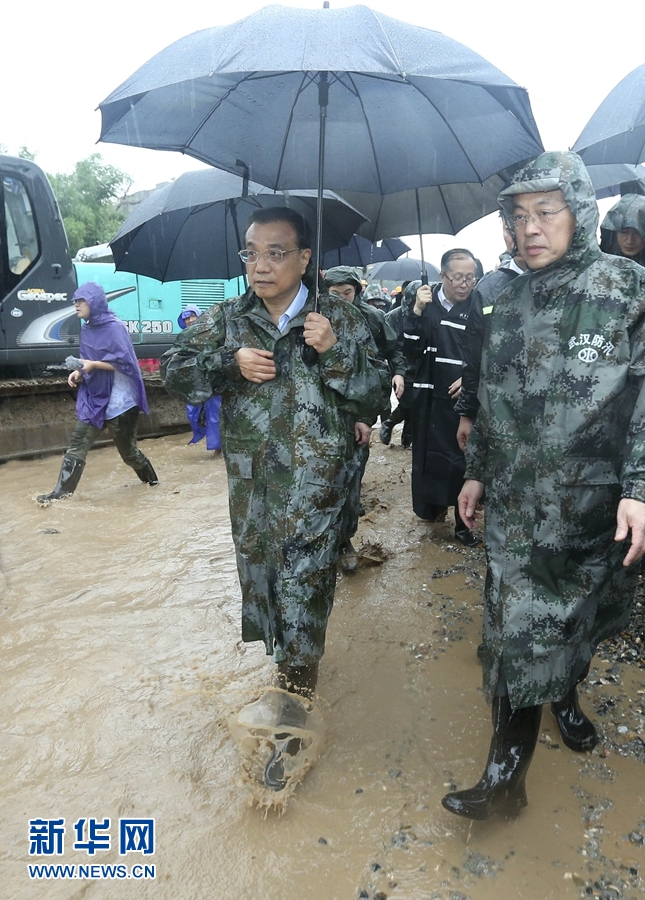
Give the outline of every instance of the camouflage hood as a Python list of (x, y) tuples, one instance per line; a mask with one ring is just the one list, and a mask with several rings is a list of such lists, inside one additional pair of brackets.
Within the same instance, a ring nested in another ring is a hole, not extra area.
[(413, 309), (416, 299), (416, 293), (422, 284), (421, 280), (414, 280), (409, 283), (403, 292), (401, 302), (401, 307), (403, 311), (403, 316), (413, 311)]
[(587, 268), (601, 253), (596, 237), (599, 215), (594, 188), (586, 168), (580, 157), (571, 151), (544, 153), (516, 172), (509, 186), (499, 194), (498, 201), (507, 218), (513, 215), (513, 204), (515, 195), (535, 192), (561, 190), (565, 200), (576, 221), (575, 231), (569, 248), (561, 258), (545, 268), (531, 273), (530, 280), (531, 289), (535, 293), (553, 290), (567, 283)]
[(359, 293), (363, 291), (362, 276), (362, 270), (356, 267), (344, 266), (338, 266), (329, 269), (324, 272), (324, 282), (328, 286), (343, 284), (350, 284), (357, 288)]
[[(623, 256), (617, 240), (617, 232), (630, 228), (635, 229), (645, 241), (645, 196), (633, 194), (626, 194), (609, 210), (601, 224), (601, 249), (608, 253)], [(645, 251), (632, 258), (641, 264), (645, 264)]]
[(616, 232), (629, 228), (637, 230), (644, 241), (645, 239), (645, 196), (633, 194), (626, 194), (608, 211), (601, 224), (601, 229)]

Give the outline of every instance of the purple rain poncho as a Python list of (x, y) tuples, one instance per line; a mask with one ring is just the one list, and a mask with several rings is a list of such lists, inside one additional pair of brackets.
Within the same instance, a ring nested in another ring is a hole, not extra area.
[[(90, 308), (90, 319), (81, 326), (79, 356), (84, 359), (107, 362), (130, 379), (134, 387), (138, 406), (141, 411), (148, 414), (148, 405), (142, 375), (131, 340), (124, 324), (109, 307), (104, 289), (94, 282), (87, 282), (78, 288), (71, 300), (85, 300)], [(114, 372), (99, 369), (83, 375), (83, 380), (79, 386), (76, 407), (77, 417), (81, 421), (99, 428), (103, 427), (114, 380)]]

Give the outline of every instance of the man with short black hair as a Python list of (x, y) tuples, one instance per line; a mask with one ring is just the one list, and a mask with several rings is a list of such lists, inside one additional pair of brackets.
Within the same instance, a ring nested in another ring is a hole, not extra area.
[[(162, 366), (167, 388), (188, 402), (201, 403), (214, 394), (221, 394), (221, 436), (229, 483), (231, 521), (242, 593), (242, 640), (262, 641), (278, 667), (280, 684), (300, 694), (313, 696), (334, 596), (343, 505), (353, 464), (355, 422), (375, 418), (390, 392), (388, 367), (376, 359), (376, 349), (363, 316), (349, 304), (327, 293), (319, 297), (319, 311), (314, 311), (314, 277), (310, 239), (303, 220), (289, 209), (275, 208), (254, 211), (245, 234), (245, 248), (239, 253), (246, 265), (250, 288), (245, 295), (216, 304), (178, 337), (175, 346), (163, 357)], [(274, 757), (267, 768), (265, 784), (279, 791), (285, 786), (279, 757)], [(304, 348), (313, 347), (319, 355), (313, 364)]]

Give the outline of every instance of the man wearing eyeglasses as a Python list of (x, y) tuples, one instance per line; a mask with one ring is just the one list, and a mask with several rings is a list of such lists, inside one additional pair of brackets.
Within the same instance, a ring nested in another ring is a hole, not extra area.
[(444, 521), (448, 506), (455, 506), (455, 538), (467, 546), (474, 546), (480, 542), (460, 519), (457, 507), (457, 497), (462, 486), (465, 469), (464, 455), (456, 440), (459, 416), (453, 408), (459, 396), (464, 357), (463, 351), (464, 337), (471, 306), (471, 295), (476, 282), (477, 263), (472, 253), (464, 249), (456, 248), (446, 252), (441, 259), (441, 282), (434, 285), (423, 285), (418, 289), (413, 309), (405, 314), (403, 324), (405, 355), (415, 367), (412, 401), (412, 491), (414, 512), (422, 519), (430, 521)]
[[(231, 523), (242, 593), (242, 640), (262, 641), (278, 667), (280, 685), (310, 698), (316, 688), (319, 661), (324, 651), (326, 628), (334, 597), (339, 542), (343, 537), (342, 511), (352, 469), (356, 421), (373, 421), (388, 400), (390, 388), (388, 366), (380, 361), (368, 327), (361, 313), (338, 297), (322, 294), (315, 312), (310, 238), (302, 217), (285, 207), (254, 211), (245, 234), (245, 249), (239, 254), (246, 265), (250, 288), (244, 296), (218, 303), (181, 334), (161, 362), (167, 388), (190, 403), (202, 403), (213, 394), (221, 394), (221, 436), (229, 483)], [(267, 768), (265, 786), (278, 791), (286, 786), (280, 752), (276, 751)], [(314, 361), (305, 353), (308, 347), (318, 351)]]
[(473, 819), (488, 819), (494, 812), (513, 817), (527, 804), (525, 779), (539, 734), (543, 704), (549, 703), (564, 744), (576, 752), (591, 751), (598, 741), (596, 729), (578, 705), (577, 686), (585, 677), (599, 641), (622, 631), (628, 623), (645, 543), (645, 270), (632, 261), (602, 254), (597, 242), (598, 210), (592, 182), (580, 158), (573, 152), (544, 153), (519, 171), (499, 198), (530, 274), (514, 280), (494, 303), (489, 344), (484, 349), (479, 395), (480, 409), (468, 444), (466, 480), (459, 499), (462, 520), (473, 528), (485, 490), (487, 571), (484, 599), (483, 656), (484, 693), (492, 705), (494, 730), (485, 771), (475, 787), (446, 795), (442, 804), (453, 813)]

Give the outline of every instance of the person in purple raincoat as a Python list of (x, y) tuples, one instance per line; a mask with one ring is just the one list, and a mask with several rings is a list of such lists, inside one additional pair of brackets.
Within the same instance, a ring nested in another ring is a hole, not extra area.
[[(188, 444), (194, 444), (206, 437), (206, 446), (208, 451), (215, 451), (214, 455), (218, 457), (221, 453), (221, 442), (219, 425), (220, 417), (221, 395), (214, 395), (204, 403), (197, 405), (187, 404), (186, 408), (188, 420), (194, 434)], [(180, 314), (177, 320), (179, 327), (183, 330), (195, 322), (202, 312), (196, 305), (188, 305)]]
[(123, 322), (110, 310), (103, 288), (90, 281), (78, 288), (73, 297), (77, 316), (82, 320), (79, 349), (80, 367), (71, 372), (68, 379), (69, 387), (78, 388), (76, 411), (78, 421), (63, 459), (57, 484), (53, 491), (37, 498), (42, 503), (68, 496), (76, 489), (83, 471), (88, 453), (104, 428), (108, 430), (123, 461), (134, 470), (141, 481), (154, 486), (159, 482), (151, 463), (136, 445), (136, 428), (139, 411), (149, 412), (143, 380), (133, 346)]

